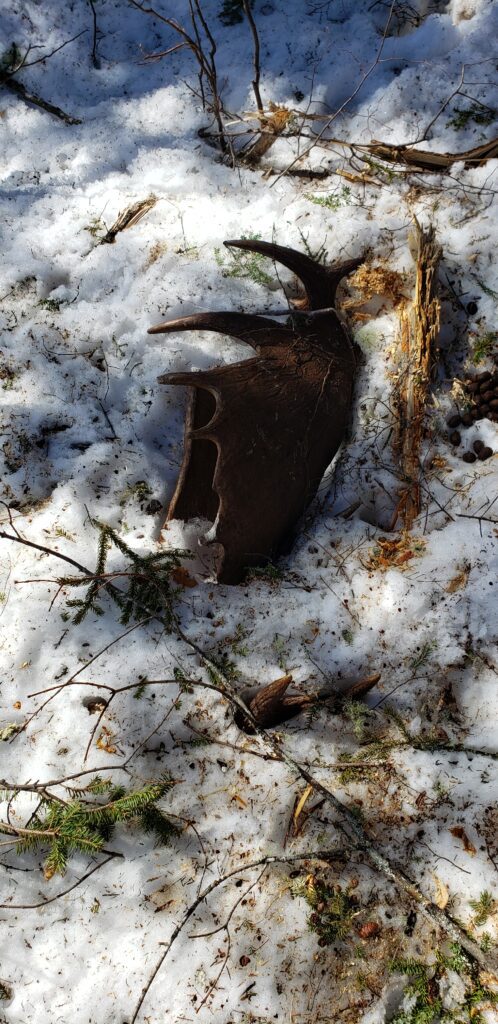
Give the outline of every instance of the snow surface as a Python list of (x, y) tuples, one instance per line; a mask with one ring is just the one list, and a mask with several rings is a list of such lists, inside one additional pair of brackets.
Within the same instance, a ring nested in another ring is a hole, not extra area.
[[(400, 484), (391, 447), (396, 308), (382, 296), (353, 321), (365, 358), (358, 380), (351, 432), (275, 582), (261, 578), (238, 587), (216, 586), (209, 577), (209, 550), (200, 545), (202, 525), (171, 524), (167, 543), (194, 550), (197, 588), (183, 590), (177, 605), (184, 631), (201, 646), (236, 663), (240, 691), (291, 670), (297, 687), (313, 691), (326, 677), (350, 681), (379, 670), (383, 678), (368, 698), (374, 730), (401, 739), (383, 715), (389, 705), (413, 735), (431, 730), (478, 753), (395, 749), (387, 770), (364, 784), (340, 783), (332, 764), (359, 744), (347, 715), (300, 716), (280, 730), (288, 750), (346, 803), (359, 807), (371, 836), (435, 900), (446, 888), (452, 912), (480, 937), (486, 931), (496, 938), (496, 916), (475, 929), (470, 901), (493, 887), (492, 841), (486, 827), (496, 795), (496, 717), (497, 457), (468, 466), (445, 440), (453, 380), (470, 367), (476, 340), (496, 330), (498, 274), (495, 256), (497, 160), (472, 171), (457, 163), (446, 177), (394, 174), (376, 186), (332, 176), (315, 182), (263, 173), (284, 169), (297, 152), (295, 139), (277, 141), (256, 169), (231, 169), (197, 133), (210, 122), (200, 105), (195, 65), (186, 49), (151, 64), (143, 58), (178, 41), (171, 29), (120, 0), (96, 0), (98, 67), (92, 65), (92, 5), (14, 0), (0, 12), (1, 49), (35, 47), (29, 61), (84, 33), (51, 57), (18, 75), (25, 86), (82, 121), (71, 127), (3, 89), (0, 104), (3, 257), (0, 271), (2, 524), (81, 563), (94, 567), (98, 540), (88, 513), (113, 526), (140, 553), (159, 549), (160, 516), (146, 513), (133, 485), (145, 480), (152, 498), (167, 504), (181, 463), (184, 401), (180, 389), (158, 386), (158, 374), (237, 361), (249, 350), (227, 338), (199, 333), (149, 337), (145, 329), (160, 320), (207, 309), (259, 311), (285, 306), (271, 263), (272, 286), (231, 275), (222, 240), (252, 234), (316, 253), (323, 246), (331, 261), (369, 251), (372, 265), (398, 273), (408, 295), (415, 279), (408, 238), (414, 216), (435, 226), (442, 249), (442, 362), (432, 393), (424, 451), (424, 507), (414, 530), (420, 549), (404, 566), (376, 570), (369, 561), (377, 540), (386, 536)], [(7, 1022), (125, 1024), (173, 928), (205, 884), (247, 860), (282, 852), (294, 801), (304, 788), (283, 765), (259, 758), (263, 748), (238, 731), (223, 700), (201, 688), (180, 698), (174, 686), (159, 686), (136, 701), (130, 689), (114, 701), (104, 719), (116, 753), (86, 746), (95, 721), (86, 707), (94, 682), (123, 686), (147, 678), (170, 679), (175, 665), (199, 679), (203, 670), (185, 644), (152, 623), (124, 634), (113, 607), (77, 626), (67, 620), (66, 592), (53, 601), (64, 563), (12, 542), (0, 541), (2, 727), (24, 723), (45, 698), (30, 694), (82, 673), (3, 748), (1, 775), (11, 782), (44, 781), (99, 767), (121, 782), (126, 759), (135, 787), (168, 770), (178, 782), (163, 807), (193, 823), (170, 847), (158, 847), (131, 826), (118, 828), (111, 847), (122, 854), (63, 897), (37, 910), (9, 906), (37, 904), (74, 884), (94, 863), (75, 855), (64, 878), (43, 879), (42, 856), (18, 856), (7, 844), (2, 854), (2, 979), (12, 994), (3, 1011)], [(408, 910), (394, 888), (353, 858), (336, 872), (342, 886), (356, 878), (367, 918), (381, 922), (381, 936), (321, 949), (307, 926), (307, 903), (290, 897), (288, 864), (240, 873), (242, 889), (229, 882), (206, 901), (181, 933), (138, 1014), (141, 1021), (287, 1022), (358, 1021), (382, 1024), (402, 1005), (403, 983), (385, 973), (388, 954), (432, 955), (438, 940), (419, 916), (412, 941), (404, 937)], [(336, 139), (413, 143), (438, 152), (464, 151), (496, 136), (497, 121), (454, 128), (455, 111), (476, 102), (498, 111), (498, 90), (491, 42), (498, 34), (498, 6), (487, 0), (411, 4), (425, 16), (418, 26), (403, 19), (353, 100), (346, 102), (375, 61), (389, 9), (366, 1), (255, 2), (254, 11), (261, 36), (262, 99), (317, 114), (342, 111), (332, 126)], [(251, 38), (246, 24), (222, 26), (218, 0), (203, 5), (218, 44), (218, 70), (226, 110), (253, 113)], [(342, 841), (325, 806), (283, 853), (293, 854)], [(106, 232), (123, 208), (154, 193), (158, 202), (140, 222), (101, 246), (90, 228)], [(315, 147), (304, 166), (348, 169), (341, 150)], [(486, 419), (466, 433), (498, 450), (498, 426)], [(188, 24), (188, 4), (158, 2), (158, 10)], [(26, 798), (12, 808), (12, 822), (22, 826), (36, 805)], [(230, 946), (223, 926), (240, 894), (254, 884), (230, 920)], [(208, 732), (214, 742), (197, 748), (191, 727)], [(459, 81), (464, 67), (463, 91), (434, 120)], [(463, 825), (475, 855), (449, 830)], [(335, 210), (309, 200), (336, 194)], [(114, 551), (109, 564), (118, 570), (123, 558)], [(227, 951), (227, 965), (212, 988)]]

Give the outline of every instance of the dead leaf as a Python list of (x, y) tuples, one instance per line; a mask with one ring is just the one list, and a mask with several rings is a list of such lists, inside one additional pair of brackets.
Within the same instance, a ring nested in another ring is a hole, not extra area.
[(494, 986), (498, 985), (498, 977), (496, 974), (489, 971), (484, 970), (479, 972), (479, 981), (483, 987), (490, 989)]
[(111, 731), (104, 725), (96, 742), (97, 748), (111, 754), (117, 753), (117, 749), (115, 745), (113, 745), (111, 741), (112, 737)]
[(431, 872), (432, 878), (434, 879), (435, 889), (436, 890), (434, 898), (434, 902), (440, 909), (444, 910), (449, 901), (449, 892), (446, 886), (438, 877), (434, 872)]
[(196, 587), (198, 584), (194, 577), (189, 573), (187, 569), (181, 566), (178, 566), (173, 569), (170, 575), (172, 580), (179, 585), (184, 587), (191, 588)]
[(465, 587), (469, 578), (470, 570), (470, 566), (467, 565), (450, 580), (445, 589), (447, 593), (453, 593)]
[(284, 841), (284, 848), (287, 842), (290, 837), (295, 838), (300, 835), (304, 828), (306, 823), (312, 814), (313, 814), (323, 806), (324, 799), (319, 800), (305, 811), (306, 805), (313, 792), (313, 786), (308, 784), (301, 795), (296, 798), (290, 820), (287, 829)]
[(465, 831), (462, 826), (455, 826), (450, 829), (450, 833), (455, 837), (461, 840), (463, 844), (465, 851), (470, 855), (474, 857), (477, 851), (475, 847), (468, 837)]

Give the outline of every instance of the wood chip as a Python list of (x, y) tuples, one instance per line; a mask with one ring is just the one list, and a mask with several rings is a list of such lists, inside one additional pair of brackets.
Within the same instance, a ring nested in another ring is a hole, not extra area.
[(108, 243), (113, 244), (118, 233), (135, 225), (155, 206), (158, 200), (156, 196), (152, 194), (146, 198), (130, 205), (120, 212), (117, 219), (106, 234), (100, 241), (100, 244)]

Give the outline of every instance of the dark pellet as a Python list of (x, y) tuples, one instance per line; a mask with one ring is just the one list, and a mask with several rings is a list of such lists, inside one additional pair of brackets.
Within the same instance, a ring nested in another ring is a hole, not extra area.
[(489, 371), (483, 371), (476, 376), (476, 382), (477, 380), (480, 384), (491, 379), (492, 375)]
[(493, 398), (489, 403), (490, 409), (493, 410), (497, 410), (498, 408), (498, 398)]
[(489, 404), (489, 403), (494, 397), (494, 392), (490, 390), (487, 390), (483, 395), (484, 401)]
[(473, 449), (475, 453), (479, 455), (480, 451), (485, 447), (483, 441), (478, 439), (473, 443)]
[(474, 421), (480, 418), (480, 413), (477, 407), (475, 407), (469, 411), (472, 418)]
[(472, 415), (471, 417), (470, 413), (466, 413), (461, 417), (461, 421), (464, 426), (471, 426), (473, 422)]
[(447, 419), (447, 425), (452, 428), (456, 428), (460, 425), (461, 419), (459, 414), (454, 414)]
[(462, 456), (463, 461), (467, 463), (472, 463), (476, 461), (476, 456), (474, 452), (466, 451)]
[(476, 382), (472, 382), (467, 385), (467, 390), (472, 394), (473, 394), (479, 391), (479, 384)]
[(488, 415), (489, 420), (493, 422), (498, 422), (498, 411), (494, 411), (496, 412), (490, 412)]
[(493, 455), (493, 450), (489, 447), (487, 446), (482, 448), (480, 452), (478, 454), (478, 458), (483, 461), (488, 459), (489, 458)]
[(449, 435), (449, 439), (452, 445), (459, 445), (461, 442), (461, 436), (459, 432), (458, 431), (454, 431)]
[(470, 301), (467, 305), (466, 309), (469, 315), (474, 315), (477, 313), (478, 309), (477, 303), (474, 301)]
[(487, 417), (487, 416), (490, 411), (490, 407), (486, 404), (482, 404), (480, 407), (481, 416), (482, 418)]
[(145, 507), (145, 512), (150, 515), (154, 515), (161, 511), (163, 506), (161, 502), (156, 499), (151, 499)]

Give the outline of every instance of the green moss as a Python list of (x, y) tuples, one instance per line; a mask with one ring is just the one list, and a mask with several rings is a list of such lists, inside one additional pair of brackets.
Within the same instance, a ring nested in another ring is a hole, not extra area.
[(498, 345), (498, 333), (494, 332), (487, 332), (477, 338), (474, 344), (472, 354), (472, 362), (477, 366), (481, 361), (490, 356)]
[(119, 501), (120, 506), (124, 506), (128, 501), (135, 501), (141, 505), (147, 501), (152, 496), (152, 491), (149, 485), (144, 480), (140, 480), (127, 486), (121, 493)]
[(497, 119), (498, 113), (495, 109), (483, 104), (474, 103), (471, 106), (463, 108), (455, 108), (454, 113), (452, 118), (448, 120), (447, 126), (455, 129), (456, 131), (464, 129), (472, 122), (481, 126), (487, 126), (493, 123)]
[[(264, 268), (267, 263), (266, 257), (261, 254), (239, 249), (230, 249), (227, 253), (219, 248), (215, 248), (214, 253), (216, 262), (221, 269), (223, 277), (234, 278), (248, 278), (257, 284), (268, 286), (273, 283), (273, 279)], [(242, 239), (257, 241), (261, 238), (260, 234), (241, 235)]]
[(309, 194), (305, 194), (305, 198), (314, 204), (334, 211), (344, 206), (351, 205), (352, 200), (351, 193), (351, 189), (347, 186), (342, 186), (339, 190), (329, 195)]

